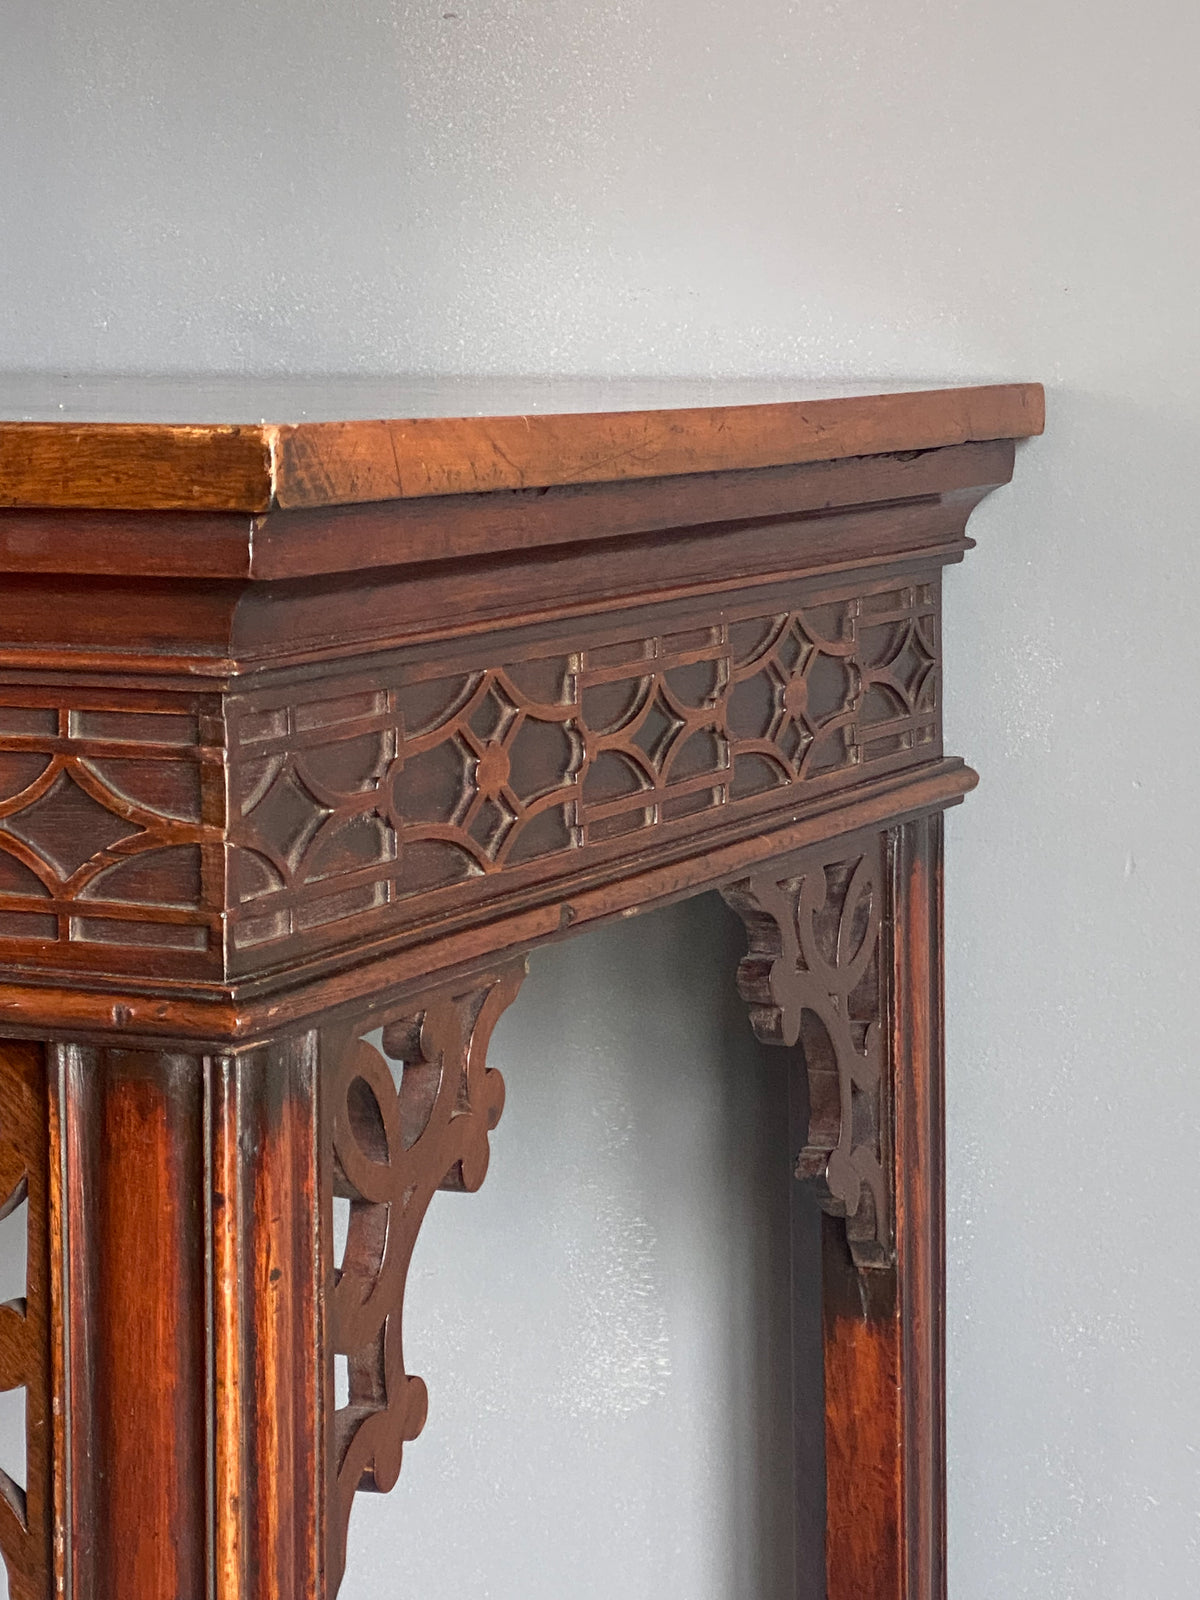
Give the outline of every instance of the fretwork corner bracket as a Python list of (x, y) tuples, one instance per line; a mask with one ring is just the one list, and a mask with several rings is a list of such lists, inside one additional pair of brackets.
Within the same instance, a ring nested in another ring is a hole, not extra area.
[[(361, 422), (340, 421), (346, 394), (136, 389), (136, 404), (179, 414), (129, 427), (119, 395), (64, 396), (45, 423), (0, 421), (0, 567), (15, 598), (0, 630), (0, 1000), (0, 1202), (26, 1214), (26, 1309), (0, 1317), (0, 1389), (25, 1390), (27, 1451), (0, 1489), (0, 1547), (14, 1600), (334, 1600), (355, 1493), (390, 1488), (436, 1394), (406, 1368), (401, 1328), (412, 1247), (435, 1190), (478, 1188), (504, 1095), (485, 1048), (521, 976), (511, 956), (591, 925), (724, 884), (751, 931), (740, 980), (760, 1035), (791, 1047), (812, 1105), (797, 1164), (834, 1215), (822, 1249), (828, 1600), (936, 1600), (943, 1587), (942, 1390), (941, 811), (973, 787), (973, 775), (943, 751), (940, 572), (963, 555), (970, 510), (1012, 472), (1014, 441), (1041, 430), (1041, 390), (1025, 385), (716, 403), (712, 392), (645, 410), (572, 411), (510, 394), (495, 414), (461, 417), (462, 388), (386, 383)], [(9, 388), (19, 416), (43, 403)]]
[(325, 1236), (333, 1241), (333, 1197), (349, 1202), (344, 1248), (329, 1280), (327, 1365), (345, 1362), (345, 1391), (339, 1394), (336, 1375), (327, 1371), (329, 1478), (327, 1570), (331, 1595), (343, 1574), (350, 1509), (357, 1490), (389, 1491), (398, 1480), (404, 1445), (419, 1436), (427, 1416), (428, 1396), (424, 1380), (406, 1371), (402, 1339), (403, 1302), (409, 1266), (422, 1221), (436, 1190), (475, 1192), (483, 1182), (489, 1162), (489, 1136), (503, 1112), (504, 1086), (500, 1073), (485, 1063), (493, 1027), (519, 989), (525, 970), (524, 960), (401, 1000), (370, 1022), (379, 1043), (370, 1042), (363, 1024), (327, 1028), (322, 1043), (324, 1125), (329, 1164), (324, 1212)]
[(737, 982), (758, 1038), (767, 1043), (796, 1050), (809, 1087), (809, 1121), (806, 1141), (796, 1160), (795, 1177), (812, 1183), (823, 1210), (844, 1220), (851, 1256), (859, 1270), (891, 1267), (895, 1259), (895, 1214), (892, 1166), (891, 1092), (886, 1007), (887, 835), (873, 834), (845, 840), (790, 860), (782, 876), (778, 864), (724, 889), (724, 897), (747, 926), (748, 952), (738, 967)]

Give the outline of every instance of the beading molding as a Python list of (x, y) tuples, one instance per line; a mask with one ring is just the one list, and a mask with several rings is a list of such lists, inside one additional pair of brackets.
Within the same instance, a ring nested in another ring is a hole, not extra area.
[(536, 947), (592, 925), (719, 888), (748, 929), (737, 981), (759, 1036), (785, 1050), (797, 1133), (792, 1166), (821, 1202), (827, 1600), (944, 1600), (942, 1389), (941, 815), (975, 780), (942, 743), (942, 576), (967, 551), (971, 509), (1012, 473), (1016, 440), (1041, 429), (1041, 389), (1028, 384), (870, 394), (782, 388), (636, 386), (620, 395), (508, 384), (503, 405), (466, 385), (66, 386), (0, 379), (0, 682), (0, 1217), (28, 1234), (25, 1289), (0, 1307), (0, 1389), (25, 1395), (24, 1459), (0, 1460), (0, 1550), (15, 1600), (334, 1600), (356, 1537), (355, 1496), (419, 1469), (426, 1389), (403, 1355), (407, 1271), (420, 1225), (439, 1189), (480, 1187), (504, 1096), (487, 1044)]

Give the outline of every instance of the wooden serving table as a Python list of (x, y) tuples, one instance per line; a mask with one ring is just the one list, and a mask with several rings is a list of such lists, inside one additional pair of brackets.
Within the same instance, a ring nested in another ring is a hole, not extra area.
[[(0, 1309), (0, 1387), (26, 1389), (25, 1480), (0, 1479), (0, 1542), (15, 1600), (331, 1600), (342, 1576), (349, 1508), (358, 1489), (390, 1489), (427, 1413), (425, 1385), (404, 1366), (401, 1327), (407, 1263), (434, 1191), (480, 1185), (504, 1094), (486, 1045), (537, 944), (716, 886), (746, 922), (749, 950), (736, 975), (757, 1034), (790, 1050), (811, 1105), (797, 1170), (823, 1201), (829, 1600), (933, 1600), (943, 1592), (941, 815), (976, 779), (941, 747), (940, 571), (964, 552), (970, 510), (1012, 472), (1015, 440), (1042, 429), (1042, 391), (1032, 384), (866, 395), (783, 386), (362, 384), (83, 384), (15, 379), (0, 383), (0, 777), (0, 1200), (28, 1217), (27, 1294)], [(349, 1206), (344, 1252), (336, 1260), (334, 1202)]]

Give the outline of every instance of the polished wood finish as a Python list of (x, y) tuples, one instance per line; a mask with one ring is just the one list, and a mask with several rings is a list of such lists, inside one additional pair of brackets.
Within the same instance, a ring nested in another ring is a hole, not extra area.
[(288, 395), (265, 391), (262, 404), (284, 407), (274, 418), (239, 425), (196, 418), (157, 423), (0, 421), (0, 506), (96, 509), (264, 512), (570, 485), (650, 479), (702, 472), (750, 469), (944, 447), (969, 441), (1027, 437), (1043, 427), (1043, 395), (1038, 385), (1007, 384), (966, 388), (824, 397), (818, 388), (805, 398), (760, 405), (673, 406), (556, 414), (372, 417), (296, 422), (287, 413)]
[[(383, 1022), (382, 1051), (361, 1037), (361, 1021), (334, 1029), (327, 1048), (329, 1066), (323, 1087), (332, 1154), (325, 1177), (327, 1205), (333, 1194), (349, 1203), (347, 1234), (328, 1313), (325, 1374), (336, 1404), (327, 1409), (327, 1446), (330, 1477), (326, 1580), (331, 1593), (340, 1581), (345, 1564), (345, 1539), (353, 1498), (360, 1487), (387, 1492), (399, 1476), (404, 1444), (419, 1436), (427, 1416), (425, 1382), (405, 1371), (402, 1341), (402, 1311), (408, 1268), (424, 1214), (438, 1189), (474, 1192), (483, 1183), (489, 1160), (488, 1138), (503, 1110), (504, 1087), (499, 1073), (485, 1064), (490, 1033), (525, 976), (523, 960), (406, 999), (397, 1012), (371, 1018)], [(340, 1403), (331, 1363), (346, 1360), (346, 1403)]]
[(7, 1565), (10, 1600), (43, 1600), (51, 1557), (50, 1536), (53, 1519), (51, 1496), (52, 1428), (51, 1393), (61, 1393), (50, 1372), (50, 1329), (51, 1301), (49, 1245), (53, 1220), (50, 1209), (52, 1149), (46, 1110), (45, 1065), (42, 1050), (36, 1045), (7, 1042), (0, 1045), (0, 1218), (21, 1213), (26, 1227), (26, 1280), (23, 1294), (0, 1305), (0, 1390), (25, 1390), (26, 1455), (23, 1483), (0, 1468), (0, 1547)]
[(943, 1257), (943, 1126), (941, 1016), (941, 813), (935, 810), (895, 827), (840, 838), (724, 888), (726, 899), (748, 924), (749, 950), (737, 977), (758, 1034), (766, 1043), (799, 1048), (798, 1065), (807, 1078), (808, 1129), (795, 1174), (812, 1182), (824, 1211), (823, 1275), (826, 1411), (827, 1600), (905, 1600), (944, 1592)]
[(712, 887), (721, 888), (749, 929), (738, 981), (758, 1035), (784, 1048), (811, 1110), (795, 1165), (823, 1204), (828, 1600), (939, 1600), (943, 1593), (941, 816), (975, 781), (941, 743), (941, 570), (965, 552), (970, 510), (1013, 471), (1014, 440), (1041, 428), (1041, 390), (1013, 385), (879, 397), (810, 395), (754, 406), (620, 408), (383, 421), (246, 422), (252, 395), (216, 420), (140, 417), (0, 424), (0, 568), (6, 575), (0, 678), (0, 1204), (28, 1209), (27, 1295), (0, 1322), (0, 1385), (27, 1391), (26, 1481), (0, 1477), (0, 1547), (18, 1600), (333, 1600), (355, 1493), (389, 1488), (425, 1419), (425, 1385), (404, 1366), (401, 1332), (406, 1271), (421, 1221), (438, 1188), (478, 1188), (504, 1096), (486, 1044), (536, 945)]

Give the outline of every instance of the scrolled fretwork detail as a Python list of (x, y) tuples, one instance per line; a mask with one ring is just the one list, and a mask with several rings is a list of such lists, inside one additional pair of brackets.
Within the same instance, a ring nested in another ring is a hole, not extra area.
[(852, 1257), (861, 1269), (887, 1267), (895, 1257), (885, 953), (887, 866), (886, 835), (871, 835), (799, 858), (784, 877), (775, 868), (725, 888), (724, 897), (746, 924), (750, 949), (738, 968), (738, 988), (749, 1006), (754, 1032), (765, 1042), (798, 1049), (807, 1075), (810, 1107), (807, 1140), (796, 1161), (796, 1177), (813, 1181), (824, 1210), (844, 1219)]
[(408, 1269), (421, 1222), (437, 1189), (474, 1191), (482, 1184), (489, 1161), (489, 1137), (503, 1109), (504, 1088), (500, 1073), (486, 1066), (486, 1051), (495, 1023), (517, 992), (525, 969), (520, 963), (415, 997), (406, 1007), (386, 1013), (378, 1048), (355, 1027), (328, 1031), (322, 1049), (323, 1102), (330, 1170), (324, 1235), (332, 1240), (332, 1196), (349, 1200), (349, 1219), (342, 1261), (333, 1268), (328, 1292), (327, 1361), (346, 1360), (347, 1393), (338, 1397), (332, 1373), (328, 1374), (330, 1461), (327, 1516), (329, 1594), (334, 1592), (344, 1569), (346, 1532), (354, 1495), (359, 1488), (387, 1492), (398, 1479), (404, 1445), (418, 1436), (426, 1419), (427, 1393), (423, 1380), (405, 1371), (401, 1322)]

